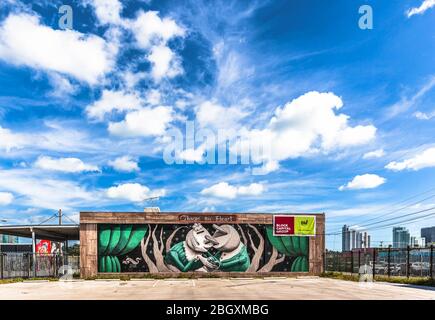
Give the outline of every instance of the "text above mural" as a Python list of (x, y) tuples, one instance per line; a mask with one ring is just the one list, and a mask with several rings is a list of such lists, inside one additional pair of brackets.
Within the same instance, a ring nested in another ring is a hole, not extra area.
[(237, 221), (237, 217), (236, 215), (232, 215), (226, 214), (221, 215), (193, 214), (181, 214), (183, 215), (179, 215), (179, 221), (197, 223), (195, 222), (208, 223), (228, 223), (235, 222)]
[(302, 216), (280, 215), (273, 215), (273, 236), (314, 236), (315, 234), (316, 216)]

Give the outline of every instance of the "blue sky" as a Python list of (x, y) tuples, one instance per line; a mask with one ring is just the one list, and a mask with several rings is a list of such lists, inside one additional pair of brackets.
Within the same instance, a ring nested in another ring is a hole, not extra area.
[[(39, 223), (60, 208), (74, 220), (80, 210), (142, 210), (146, 206), (157, 205), (164, 211), (261, 212), (326, 212), (328, 233), (336, 231), (345, 223), (357, 226), (399, 207), (399, 202), (416, 195), (415, 202), (429, 195), (435, 179), (435, 36), (434, 32), (435, 2), (430, 0), (388, 1), (151, 1), (140, 0), (26, 1), (5, 0), (0, 5), (0, 216), (10, 223)], [(177, 162), (191, 160), (192, 164), (168, 164), (164, 157), (174, 131), (184, 132), (187, 120), (193, 122), (196, 132), (229, 132), (228, 153), (233, 152), (237, 135), (250, 145), (268, 147), (264, 154), (251, 156), (251, 162), (242, 164), (199, 164), (211, 150), (210, 144), (187, 140), (193, 145), (173, 154)], [(70, 5), (73, 11), (73, 30), (60, 29), (58, 8), (63, 4)], [(369, 4), (373, 10), (373, 30), (359, 29), (360, 5)], [(371, 227), (369, 231), (375, 244), (391, 242), (391, 230)], [(391, 218), (434, 206), (434, 199), (428, 199), (387, 217)], [(417, 236), (421, 226), (435, 225), (435, 217), (404, 224)], [(340, 235), (327, 237), (327, 248), (340, 248)], [(145, 199), (159, 195), (159, 201), (151, 203)]]

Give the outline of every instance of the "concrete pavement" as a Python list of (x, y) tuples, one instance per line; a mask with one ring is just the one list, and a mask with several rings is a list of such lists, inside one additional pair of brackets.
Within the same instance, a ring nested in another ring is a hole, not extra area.
[(25, 282), (0, 285), (0, 299), (153, 299), (179, 299), (184, 300), (207, 299), (240, 299), (244, 300), (259, 299), (289, 299), (293, 300), (314, 299), (428, 299), (435, 300), (435, 288), (417, 287), (386, 283), (362, 283), (323, 278), (286, 278), (244, 279), (168, 279), (162, 280), (146, 279), (125, 281), (111, 280), (81, 280), (69, 282), (58, 281), (54, 282)]

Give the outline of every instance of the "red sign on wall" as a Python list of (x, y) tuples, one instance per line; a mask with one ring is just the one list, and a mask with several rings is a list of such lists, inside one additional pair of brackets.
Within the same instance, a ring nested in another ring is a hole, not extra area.
[(273, 218), (273, 235), (276, 236), (286, 236), (293, 235), (295, 234), (294, 225), (294, 216), (282, 215), (274, 215)]
[(47, 240), (40, 240), (36, 245), (36, 253), (41, 254), (50, 254), (52, 249), (52, 246), (51, 241)]

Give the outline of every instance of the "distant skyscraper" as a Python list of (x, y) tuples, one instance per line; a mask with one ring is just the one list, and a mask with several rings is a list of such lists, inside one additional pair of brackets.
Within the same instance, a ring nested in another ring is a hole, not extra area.
[(0, 235), (0, 243), (11, 244), (17, 244), (18, 242), (18, 237), (16, 236), (4, 235)]
[(435, 226), (431, 227), (423, 228), (421, 230), (421, 237), (424, 238), (425, 238), (426, 244), (435, 243)]
[(349, 249), (353, 249), (357, 248), (356, 241), (356, 233), (358, 233), (354, 230), (351, 230), (351, 248)]
[(356, 248), (360, 249), (361, 248), (363, 247), (363, 234), (361, 232), (357, 232), (356, 237)]
[(366, 232), (362, 232), (352, 229), (349, 228), (349, 226), (345, 225), (342, 228), (342, 251), (349, 251), (354, 249), (369, 248), (370, 248), (370, 235)]
[(424, 237), (419, 237), (411, 236), (410, 241), (410, 246), (413, 247), (424, 247), (426, 246), (426, 242)]
[(350, 234), (349, 227), (346, 225), (345, 224), (342, 228), (342, 251), (350, 251)]
[(406, 248), (409, 244), (410, 246), (410, 235), (409, 231), (405, 228), (403, 227), (394, 227), (393, 230), (393, 247), (396, 248)]
[(410, 246), (412, 247), (416, 247), (418, 246), (417, 239), (415, 236), (411, 236), (410, 239)]

